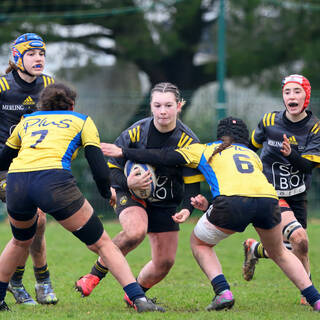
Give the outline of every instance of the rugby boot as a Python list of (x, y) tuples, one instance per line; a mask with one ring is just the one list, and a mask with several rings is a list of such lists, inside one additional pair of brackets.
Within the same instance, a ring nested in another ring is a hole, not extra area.
[(243, 242), (244, 254), (245, 257), (242, 270), (243, 276), (243, 278), (247, 281), (248, 281), (252, 280), (255, 270), (255, 266), (258, 262), (258, 258), (254, 257), (253, 246), (257, 241), (253, 239), (248, 239)]
[(78, 281), (76, 281), (75, 285), (75, 289), (81, 293), (83, 298), (84, 297), (89, 296), (95, 287), (99, 284), (100, 280), (99, 277), (96, 276), (89, 273), (87, 275), (80, 277)]
[(229, 290), (225, 290), (223, 291), (214, 297), (210, 305), (209, 304), (206, 308), (207, 311), (211, 311), (215, 310), (217, 311), (225, 309), (231, 309), (233, 306), (235, 302), (232, 292)]
[(313, 310), (319, 312), (320, 312), (320, 300), (317, 300), (313, 305)]
[(165, 309), (158, 305), (154, 303), (151, 299), (145, 298), (139, 298), (135, 300), (133, 304), (134, 308), (138, 313), (147, 312), (165, 312)]
[(26, 290), (23, 284), (21, 283), (18, 284), (12, 281), (10, 281), (8, 285), (8, 286), (7, 290), (12, 293), (16, 301), (16, 303), (21, 304), (30, 305), (34, 305), (38, 304), (36, 302)]
[(36, 297), (37, 302), (41, 304), (55, 304), (58, 302), (58, 298), (57, 298), (55, 293), (54, 292), (51, 282), (43, 282), (41, 283), (36, 283), (35, 287)]
[(11, 311), (4, 300), (0, 302), (0, 312), (3, 311)]

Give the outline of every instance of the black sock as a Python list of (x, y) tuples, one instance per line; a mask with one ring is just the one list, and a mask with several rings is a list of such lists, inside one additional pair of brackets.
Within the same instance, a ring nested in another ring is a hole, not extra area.
[(50, 282), (50, 275), (47, 264), (43, 265), (45, 266), (39, 268), (33, 267), (34, 268), (34, 272), (35, 276), (37, 282)]
[(316, 288), (312, 285), (302, 290), (301, 289), (301, 294), (305, 297), (308, 303), (309, 303), (312, 307), (314, 303), (320, 299), (320, 295)]
[(139, 284), (141, 288), (144, 292), (147, 292), (150, 288), (143, 287), (141, 284)]
[(134, 302), (136, 299), (145, 297), (145, 295), (139, 284), (136, 282), (134, 282), (124, 287), (123, 288), (123, 289), (131, 301)]
[(16, 269), (16, 270), (11, 279), (11, 281), (12, 281), (17, 284), (22, 284), (22, 280), (25, 269), (25, 266), (18, 266)]
[(254, 253), (255, 257), (260, 258), (268, 258), (268, 255), (267, 257), (266, 252), (261, 242), (258, 242), (255, 247), (254, 249)]
[(97, 260), (92, 268), (90, 273), (93, 275), (98, 276), (100, 280), (105, 277), (109, 270), (105, 267)]
[(211, 280), (211, 283), (214, 291), (216, 295), (217, 295), (223, 291), (225, 290), (229, 290), (230, 288), (230, 287), (226, 280), (224, 275), (222, 273)]
[(6, 295), (6, 291), (8, 286), (8, 283), (2, 282), (0, 280), (0, 301), (3, 301)]

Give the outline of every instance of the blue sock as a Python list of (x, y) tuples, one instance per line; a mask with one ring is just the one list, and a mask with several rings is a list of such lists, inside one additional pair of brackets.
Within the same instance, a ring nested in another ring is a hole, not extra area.
[(225, 278), (223, 274), (221, 274), (212, 279), (211, 283), (213, 287), (213, 289), (216, 295), (217, 295), (223, 291), (225, 290), (229, 290), (230, 288), (230, 287)]
[(134, 282), (124, 287), (123, 288), (123, 289), (131, 301), (134, 302), (136, 299), (145, 297), (145, 294), (137, 282)]
[(3, 301), (6, 295), (6, 291), (8, 286), (8, 283), (4, 282), (1, 282), (0, 280), (0, 301)]
[(306, 299), (311, 306), (313, 306), (313, 305), (316, 301), (320, 299), (320, 294), (317, 290), (313, 285), (312, 285), (302, 290), (301, 289), (301, 293)]

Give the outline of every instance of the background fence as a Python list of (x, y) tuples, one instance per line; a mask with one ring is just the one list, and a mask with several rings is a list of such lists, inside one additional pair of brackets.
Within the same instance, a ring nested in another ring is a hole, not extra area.
[[(85, 86), (82, 90), (78, 90), (79, 96), (77, 110), (90, 115), (97, 124), (102, 141), (111, 142), (128, 126), (130, 120), (144, 101), (148, 101), (140, 92), (135, 90), (121, 91), (114, 90), (108, 91), (98, 90), (94, 85), (92, 88)], [(226, 82), (227, 95), (226, 114), (236, 116), (245, 120), (250, 130), (254, 129), (260, 119), (265, 112), (284, 109), (280, 90), (275, 92), (262, 92), (256, 86), (246, 87), (240, 87), (231, 82)], [(215, 106), (217, 86), (213, 83), (195, 92), (182, 92), (182, 96), (188, 102), (180, 117), (198, 136), (202, 142), (212, 141), (215, 137), (217, 121)], [(73, 163), (72, 169), (81, 190), (92, 204), (98, 214), (105, 218), (115, 218), (115, 214), (100, 196), (91, 175), (90, 170), (81, 150), (77, 158)], [(314, 169), (311, 189), (308, 194), (309, 207), (309, 217), (320, 218), (320, 174), (319, 169)], [(320, 90), (313, 90), (310, 110), (316, 115), (320, 115)], [(149, 107), (146, 102), (145, 111), (139, 113), (138, 117), (142, 118), (150, 114)], [(202, 183), (202, 192), (210, 198), (210, 194), (207, 184)], [(5, 217), (5, 207), (0, 205), (0, 213)]]

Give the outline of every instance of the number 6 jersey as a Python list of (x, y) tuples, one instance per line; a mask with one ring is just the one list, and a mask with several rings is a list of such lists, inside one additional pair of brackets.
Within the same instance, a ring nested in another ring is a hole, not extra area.
[(71, 111), (39, 111), (23, 117), (8, 139), (6, 143), (11, 149), (20, 149), (17, 157), (13, 159), (8, 172), (22, 172), (55, 169), (62, 169), (71, 170), (71, 161), (76, 157), (78, 148), (82, 146), (92, 145), (100, 148), (100, 140), (97, 128), (92, 120), (89, 116), (79, 113)]
[(263, 148), (260, 157), (263, 164), (263, 170), (269, 182), (273, 184), (279, 197), (288, 197), (303, 193), (307, 190), (310, 185), (311, 179), (311, 173), (303, 173), (296, 169), (280, 151), (282, 147), (283, 137), (285, 133), (290, 142), (291, 148), (296, 150), (302, 157), (316, 163), (320, 163), (320, 129), (319, 120), (309, 111), (307, 111), (307, 117), (300, 121), (294, 123), (288, 120), (285, 116), (285, 111), (277, 111), (265, 114), (252, 134), (251, 143), (256, 149)]
[(216, 154), (209, 164), (208, 160), (214, 151), (223, 141), (217, 141), (206, 144), (197, 143), (171, 151), (153, 149), (139, 150), (127, 148), (122, 149), (125, 157), (134, 161), (141, 162), (146, 162), (151, 164), (184, 165), (188, 167), (198, 169), (204, 176), (210, 187), (213, 198), (220, 195), (227, 196), (261, 197), (278, 198), (275, 189), (268, 181), (262, 171), (262, 163), (257, 154), (244, 145), (234, 143), (221, 152)]
[(234, 143), (224, 150), (213, 157), (210, 163), (207, 162), (213, 152), (223, 141), (217, 141), (206, 144), (194, 144), (184, 148), (174, 150), (181, 154), (185, 160), (188, 167), (196, 168), (201, 171), (210, 187), (211, 192), (214, 198), (220, 195), (229, 196), (260, 197), (264, 197), (277, 198), (275, 190), (271, 184), (267, 180), (262, 171), (262, 164), (260, 159), (253, 151), (241, 144)]

